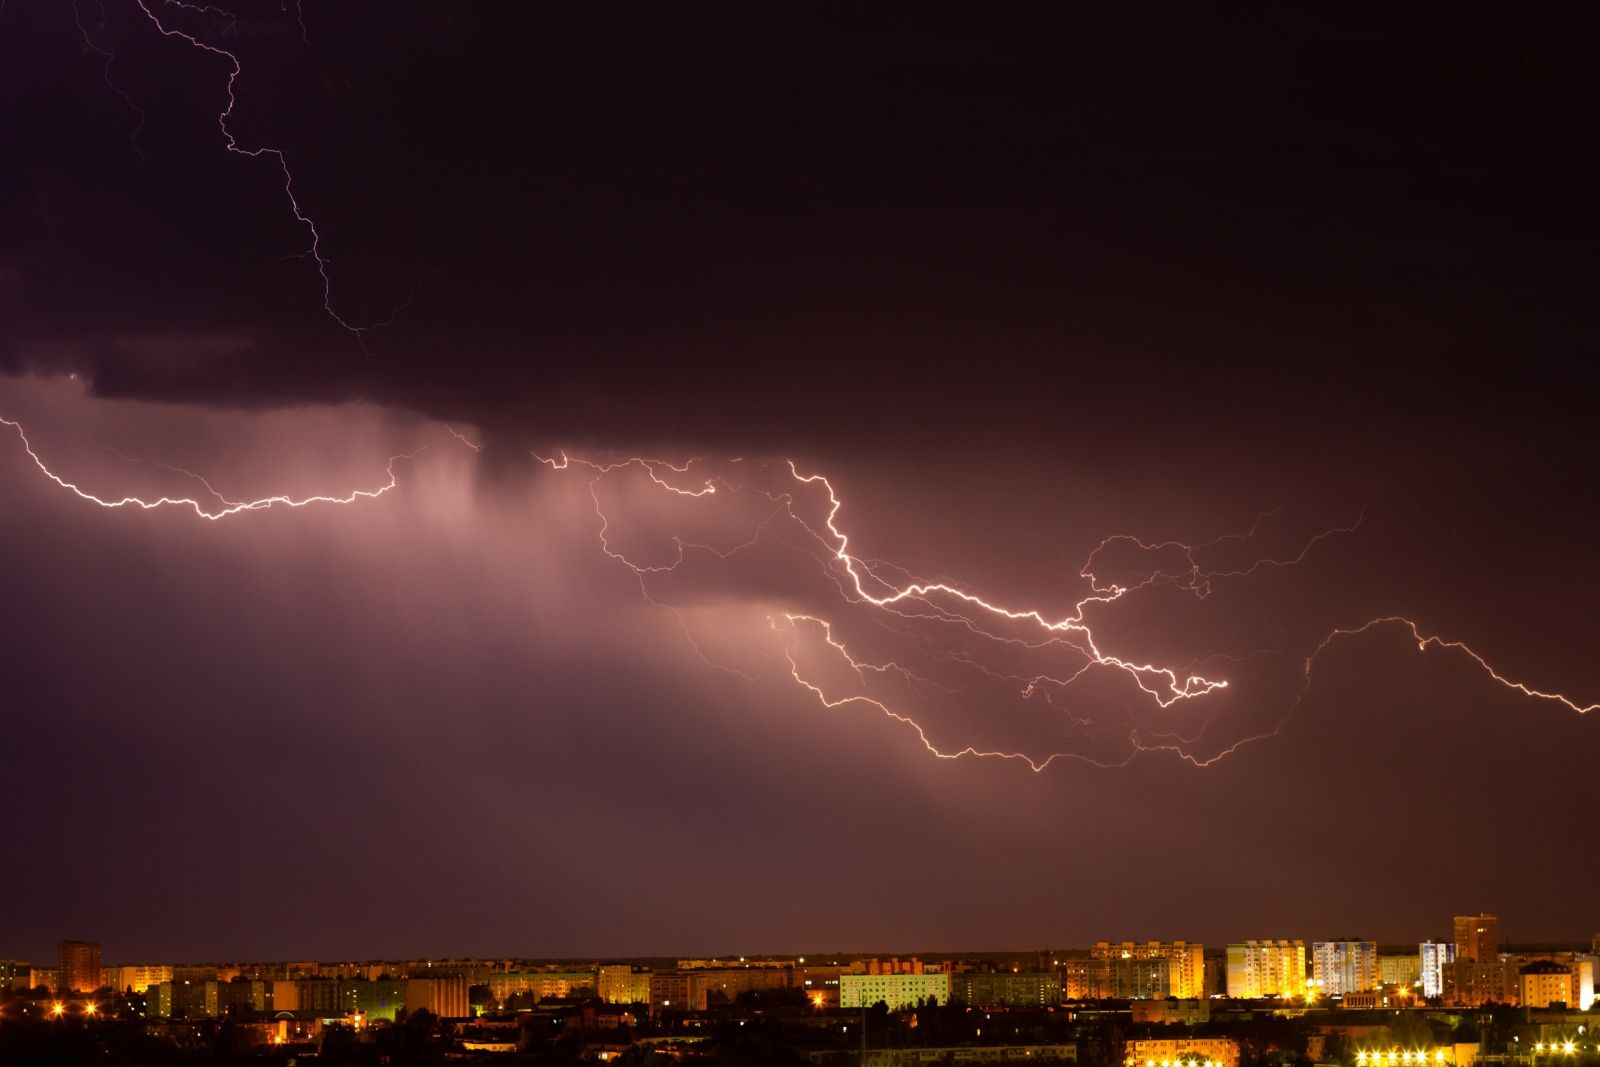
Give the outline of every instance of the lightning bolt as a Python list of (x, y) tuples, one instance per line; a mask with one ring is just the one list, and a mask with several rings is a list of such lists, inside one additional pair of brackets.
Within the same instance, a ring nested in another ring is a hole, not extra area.
[[(90, 51), (101, 57), (103, 61), (101, 69), (102, 79), (109, 90), (123, 101), (135, 116), (135, 125), (129, 137), (131, 146), (142, 162), (147, 158), (139, 144), (139, 136), (146, 122), (146, 115), (128, 92), (112, 78), (111, 69), (116, 57), (115, 53), (96, 43), (83, 21), (78, 0), (73, 0), (70, 5), (74, 22), (86, 51)], [(100, 9), (101, 14), (100, 29), (109, 28), (109, 21), (102, 3)]]
[[(1173, 667), (1132, 660), (1103, 650), (1086, 618), (1089, 607), (1114, 604), (1141, 589), (1164, 584), (1205, 600), (1220, 581), (1248, 578), (1263, 571), (1301, 565), (1328, 539), (1355, 534), (1365, 522), (1370, 500), (1353, 521), (1318, 531), (1290, 554), (1261, 556), (1245, 564), (1210, 569), (1201, 560), (1201, 552), (1225, 542), (1248, 542), (1281, 507), (1259, 514), (1250, 528), (1195, 544), (1176, 541), (1147, 542), (1129, 535), (1111, 535), (1096, 545), (1078, 572), (1091, 590), (1065, 613), (1005, 604), (978, 594), (952, 580), (923, 580), (896, 566), (856, 555), (840, 519), (844, 501), (824, 474), (804, 473), (792, 460), (781, 463), (792, 484), (785, 490), (757, 490), (779, 505), (747, 540), (711, 553), (721, 558), (752, 547), (781, 515), (791, 519), (814, 542), (808, 548), (825, 567), (844, 600), (901, 619), (955, 625), (984, 640), (1037, 650), (1055, 645), (1082, 658), (1071, 673), (1024, 676), (995, 670), (965, 655), (934, 651), (942, 662), (964, 664), (993, 680), (1017, 683), (1024, 699), (1047, 687), (1066, 689), (1095, 668), (1122, 672), (1158, 708), (1198, 700), (1230, 686), (1229, 680)], [(977, 758), (1020, 762), (1036, 773), (1063, 759), (1116, 768), (1143, 752), (1169, 751), (1198, 767), (1209, 766), (1251, 743), (1277, 735), (1299, 707), (1311, 684), (1314, 663), (1333, 642), (1386, 626), (1404, 627), (1420, 651), (1449, 650), (1464, 654), (1495, 682), (1531, 698), (1556, 702), (1581, 715), (1600, 707), (1511, 680), (1467, 644), (1426, 633), (1417, 621), (1401, 616), (1384, 616), (1329, 632), (1303, 660), (1300, 687), (1273, 729), (1240, 739), (1205, 759), (1187, 749), (1212, 725), (1214, 710), (1191, 735), (1133, 730), (1128, 757), (1104, 762), (1077, 751), (1063, 750), (1035, 756), (1022, 751), (975, 746), (941, 747), (916, 716), (868, 693), (836, 695), (804, 673), (795, 651), (807, 628), (861, 681), (893, 674), (915, 687), (953, 693), (958, 689), (930, 678), (897, 661), (872, 662), (852, 652), (829, 619), (800, 611), (768, 617), (769, 627), (781, 637), (786, 676), (826, 709), (863, 705), (912, 730), (925, 750), (941, 760)], [(706, 498), (718, 491), (752, 489), (717, 478), (702, 478), (694, 488), (672, 482), (663, 472), (683, 474), (690, 469), (636, 456), (611, 461), (579, 460), (563, 452), (559, 460), (541, 459), (555, 471), (586, 467), (602, 553), (633, 570), (649, 603), (656, 603), (646, 579), (679, 570), (694, 547), (674, 536), (675, 555), (666, 562), (641, 562), (614, 547), (610, 535), (615, 521), (601, 506), (597, 485), (611, 473), (637, 466), (658, 488), (683, 497)], [(1099, 557), (1120, 542), (1152, 555), (1175, 550), (1184, 566), (1170, 570), (1155, 565), (1124, 583), (1103, 581), (1096, 573)], [(826, 498), (821, 520), (807, 520), (796, 509), (799, 491), (817, 487)], [(1212, 655), (1205, 662), (1282, 654), (1282, 649), (1263, 649), (1248, 656)], [(1153, 743), (1145, 738), (1178, 737), (1178, 742)], [(1017, 625), (1034, 636), (1018, 636), (1009, 630)]]
[[(85, 501), (109, 509), (132, 509), (148, 511), (171, 507), (190, 510), (200, 518), (214, 522), (247, 512), (261, 511), (277, 507), (296, 509), (322, 504), (350, 505), (359, 501), (378, 499), (398, 486), (397, 463), (411, 460), (448, 439), (440, 438), (430, 441), (411, 451), (390, 456), (385, 466), (386, 480), (374, 488), (354, 489), (343, 495), (318, 494), (301, 497), (279, 494), (243, 501), (229, 500), (202, 476), (184, 468), (163, 464), (156, 465), (198, 481), (215, 503), (210, 507), (199, 498), (166, 496), (148, 498), (132, 495), (117, 497), (103, 497), (89, 491), (52, 470), (38, 454), (20, 423), (0, 416), (0, 425), (12, 429), (32, 463), (47, 479)], [(482, 448), (451, 428), (449, 437), (476, 451)]]
[[(657, 595), (651, 583), (680, 571), (691, 560), (728, 561), (767, 542), (813, 560), (844, 603), (909, 639), (931, 663), (1014, 686), (1024, 700), (1042, 693), (1050, 707), (1065, 714), (1069, 733), (1093, 724), (1051, 700), (1095, 670), (1124, 676), (1152, 707), (1164, 709), (1182, 702), (1199, 702), (1230, 685), (1229, 679), (1198, 673), (1203, 664), (1283, 652), (1264, 649), (1246, 656), (1212, 655), (1183, 667), (1141, 662), (1104, 650), (1087, 617), (1090, 607), (1112, 605), (1151, 585), (1167, 585), (1204, 599), (1219, 580), (1243, 579), (1266, 568), (1296, 566), (1329, 537), (1356, 533), (1365, 517), (1316, 533), (1291, 554), (1262, 557), (1248, 564), (1210, 570), (1200, 559), (1204, 548), (1253, 538), (1274, 511), (1261, 514), (1250, 529), (1193, 545), (1175, 541), (1147, 542), (1120, 533), (1099, 542), (1078, 572), (1090, 589), (1066, 612), (1012, 605), (976, 593), (952, 580), (922, 580), (896, 566), (858, 556), (840, 519), (845, 506), (834, 485), (821, 473), (805, 473), (792, 461), (710, 463), (698, 457), (679, 463), (642, 456), (600, 460), (561, 453), (533, 457), (556, 474), (581, 470), (597, 525), (600, 552), (636, 575), (644, 601), (672, 612), (694, 650), (707, 665), (756, 684), (764, 680), (706, 654), (680, 609)], [(1215, 719), (1215, 708), (1188, 734), (1139, 726), (1131, 732), (1126, 756), (1107, 762), (1070, 747), (1035, 755), (1019, 748), (940, 744), (919, 715), (865, 690), (875, 683), (894, 679), (917, 692), (955, 699), (965, 691), (897, 658), (875, 661), (853, 651), (833, 620), (810, 611), (786, 610), (767, 615), (768, 628), (778, 639), (778, 673), (825, 708), (867, 707), (911, 731), (927, 752), (939, 760), (984, 759), (1019, 763), (1036, 773), (1064, 760), (1117, 768), (1144, 753), (1169, 752), (1197, 767), (1208, 767), (1249, 745), (1280, 734), (1311, 688), (1316, 663), (1332, 644), (1387, 628), (1401, 629), (1420, 652), (1447, 651), (1463, 656), (1492, 681), (1529, 699), (1555, 703), (1581, 715), (1600, 707), (1511, 678), (1468, 644), (1428, 632), (1413, 618), (1392, 614), (1329, 630), (1301, 661), (1298, 690), (1272, 728), (1234, 741), (1208, 757), (1190, 750)], [(101, 496), (47, 465), (19, 422), (0, 416), (40, 475), (85, 502), (112, 509), (180, 508), (210, 522), (277, 507), (297, 509), (319, 504), (351, 505), (388, 494), (399, 484), (397, 466), (436, 446), (452, 443), (481, 454), (485, 446), (445, 423), (443, 435), (388, 459), (381, 483), (340, 493), (233, 500), (202, 476), (185, 468), (128, 456), (130, 462), (149, 463), (192, 479), (205, 489), (206, 496)], [(663, 560), (637, 559), (614, 540), (616, 520), (603, 504), (601, 485), (613, 477), (634, 477), (652, 492), (697, 508), (716, 500), (748, 499), (760, 515), (746, 531), (717, 544), (670, 534), (672, 552)], [(915, 628), (924, 624), (955, 629), (993, 647), (1066, 655), (1076, 661), (1066, 672), (1023, 674), (986, 665), (973, 655), (949, 649)], [(1097, 578), (1095, 560), (1116, 543), (1131, 544), (1144, 553), (1175, 552), (1185, 563), (1173, 570), (1154, 564), (1123, 585)], [(863, 690), (839, 694), (808, 674), (801, 661), (802, 644), (808, 640), (856, 677)]]
[[(335, 307), (331, 262), (323, 252), (323, 235), (315, 220), (303, 207), (296, 192), (295, 178), (284, 150), (273, 146), (248, 147), (240, 143), (230, 124), (237, 106), (236, 83), (244, 71), (238, 53), (208, 42), (195, 34), (168, 24), (151, 6), (150, 0), (133, 0), (137, 9), (162, 37), (184, 43), (192, 49), (224, 59), (230, 67), (225, 83), (226, 103), (216, 118), (226, 152), (252, 159), (270, 159), (281, 173), (283, 193), (293, 217), (309, 237), (309, 246), (294, 258), (307, 258), (313, 262), (321, 283), (323, 312), (338, 326), (353, 337), (364, 353), (371, 354), (367, 344), (374, 333), (391, 326), (417, 296), (427, 276), (386, 318), (362, 325), (352, 321)], [(142, 161), (146, 157), (137, 140), (147, 117), (131, 95), (110, 75), (116, 54), (97, 42), (83, 22), (78, 0), (71, 0), (74, 21), (85, 49), (102, 58), (102, 80), (134, 113), (137, 122), (129, 140)], [(213, 5), (182, 0), (162, 0), (165, 6), (193, 14), (206, 14), (233, 20), (235, 15)], [(309, 40), (300, 0), (294, 0), (294, 16), (304, 42)], [(102, 4), (101, 29), (110, 26)], [(282, 0), (283, 11), (287, 14), (289, 0)]]

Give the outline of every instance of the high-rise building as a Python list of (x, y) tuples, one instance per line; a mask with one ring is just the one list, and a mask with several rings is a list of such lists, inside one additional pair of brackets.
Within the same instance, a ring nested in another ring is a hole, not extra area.
[(64, 992), (92, 992), (102, 986), (101, 947), (97, 942), (66, 940), (59, 944), (59, 989)]
[(1107, 976), (1104, 996), (1117, 1000), (1164, 999), (1171, 997), (1191, 998), (1188, 994), (1189, 987), (1184, 978), (1182, 961), (1171, 957), (1140, 958), (1136, 957), (1118, 958), (1106, 960)]
[(1227, 968), (1226, 991), (1230, 998), (1253, 999), (1274, 996), (1298, 998), (1305, 994), (1306, 950), (1304, 942), (1299, 940), (1253, 940), (1227, 945)]
[(1318, 995), (1329, 996), (1376, 989), (1378, 982), (1376, 942), (1348, 940), (1314, 943), (1312, 950), (1313, 978)]
[(1454, 916), (1453, 929), (1456, 960), (1477, 963), (1491, 963), (1497, 958), (1499, 944), (1498, 921), (1495, 916), (1486, 914)]
[[(1100, 941), (1090, 950), (1093, 959), (1110, 961), (1110, 996), (1120, 999), (1137, 999), (1143, 997), (1176, 997), (1180, 999), (1194, 999), (1204, 996), (1204, 953), (1201, 945), (1184, 941), (1166, 942)], [(1157, 966), (1140, 967), (1141, 962)]]
[(1455, 960), (1455, 949), (1453, 943), (1430, 941), (1419, 944), (1419, 975), (1421, 983), (1421, 992), (1424, 997), (1438, 997), (1444, 995), (1446, 975), (1449, 967)]

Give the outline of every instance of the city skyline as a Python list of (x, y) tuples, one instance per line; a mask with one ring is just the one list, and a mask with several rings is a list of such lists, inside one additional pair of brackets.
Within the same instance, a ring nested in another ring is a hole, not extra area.
[(1458, 1067), (1562, 1059), (1564, 1067), (1583, 1067), (1600, 1049), (1591, 1032), (1600, 959), (1600, 932), (1586, 945), (1518, 949), (1497, 942), (1498, 916), (1481, 913), (1453, 916), (1454, 940), (1391, 948), (1366, 941), (1250, 941), (1209, 948), (1191, 941), (1099, 941), (1086, 948), (1029, 952), (895, 955), (839, 954), (565, 961), (498, 956), (439, 959), (242, 961), (222, 964), (104, 964), (98, 942), (61, 941), (54, 969), (0, 957), (0, 1055), (49, 1050), (49, 1063), (71, 1055), (173, 1058), (180, 1050), (216, 1058), (316, 1055), (327, 1060), (480, 1061), (514, 1053), (580, 1062), (649, 1058), (745, 1063), (774, 1056), (837, 1063), (1065, 1061), (1115, 1067), (1251, 1067), (1292, 1057), (1328, 1067)]
[[(1073, 944), (1043, 942), (1029, 947), (901, 948), (878, 946), (794, 952), (745, 948), (740, 951), (654, 954), (634, 952), (563, 955), (496, 952), (492, 953), (414, 954), (320, 957), (291, 954), (253, 958), (178, 959), (149, 954), (136, 960), (101, 961), (103, 942), (68, 940), (57, 943), (64, 960), (70, 945), (75, 952), (92, 950), (94, 962), (87, 967), (138, 967), (160, 958), (169, 964), (209, 964), (311, 960), (323, 963), (480, 959), (509, 959), (552, 963), (617, 960), (683, 960), (722, 961), (731, 966), (749, 961), (784, 960), (789, 961), (859, 959), (981, 956), (986, 953), (1019, 958), (1054, 952), (1065, 956), (1108, 959), (1145, 946), (1189, 945), (1197, 955), (1204, 948), (1209, 959), (1227, 959), (1231, 969), (1234, 960), (1228, 950), (1257, 946), (1278, 952), (1294, 946), (1299, 964), (1267, 964), (1272, 972), (1296, 970), (1309, 977), (1315, 964), (1315, 946), (1368, 943), (1378, 952), (1398, 950), (1405, 955), (1413, 945), (1422, 951), (1438, 945), (1450, 950), (1449, 961), (1482, 962), (1497, 954), (1573, 947), (1600, 956), (1600, 933), (1541, 942), (1516, 943), (1498, 939), (1499, 916), (1482, 913), (1453, 917), (1454, 938), (1442, 940), (1431, 936), (1391, 942), (1366, 941), (1345, 931), (1341, 935), (1318, 938), (1240, 938), (1208, 941), (1165, 941), (1155, 938)], [(1491, 935), (1487, 939), (1462, 926), (1487, 920)], [(0, 955), (10, 962), (27, 962), (22, 952)], [(1198, 967), (1195, 975), (1183, 981), (1199, 983)]]

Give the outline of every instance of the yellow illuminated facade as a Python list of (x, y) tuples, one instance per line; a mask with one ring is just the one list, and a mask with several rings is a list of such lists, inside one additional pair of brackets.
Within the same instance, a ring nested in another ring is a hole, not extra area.
[(1205, 972), (1203, 947), (1199, 944), (1182, 941), (1167, 942), (1099, 941), (1091, 949), (1091, 959), (1107, 961), (1108, 970), (1106, 995), (1119, 999), (1164, 998), (1192, 999), (1205, 996), (1204, 983)]
[(491, 996), (500, 1001), (519, 994), (531, 995), (536, 1002), (551, 998), (567, 998), (578, 995), (580, 991), (595, 991), (597, 982), (596, 971), (535, 971), (489, 974), (485, 981)]
[(892, 1010), (923, 1004), (930, 997), (942, 1005), (950, 1000), (951, 977), (948, 973), (926, 973), (919, 974), (842, 974), (839, 979), (839, 1004), (843, 1009), (869, 1007), (881, 1001)]
[(1226, 992), (1230, 998), (1255, 999), (1270, 997), (1302, 998), (1306, 989), (1306, 945), (1301, 940), (1254, 940), (1227, 945), (1227, 965)]
[(1125, 1067), (1238, 1067), (1240, 1055), (1238, 1042), (1225, 1038), (1164, 1038), (1127, 1041), (1124, 1046)]
[(1533, 1008), (1547, 1008), (1560, 1005), (1586, 1011), (1591, 1008), (1595, 1000), (1593, 962), (1588, 959), (1578, 959), (1565, 963), (1548, 960), (1533, 962), (1520, 969), (1521, 1006)]
[(596, 993), (602, 1001), (609, 1004), (624, 1004), (649, 1003), (650, 973), (646, 971), (635, 971), (631, 965), (606, 965), (598, 968), (596, 983)]
[(169, 965), (121, 965), (104, 968), (104, 979), (106, 986), (120, 992), (131, 990), (136, 993), (145, 993), (150, 986), (173, 980), (173, 967)]

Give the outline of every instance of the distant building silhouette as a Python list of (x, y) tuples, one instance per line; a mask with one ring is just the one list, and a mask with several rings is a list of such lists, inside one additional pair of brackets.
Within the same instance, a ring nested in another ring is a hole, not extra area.
[(92, 992), (102, 986), (101, 945), (97, 942), (66, 940), (59, 944), (59, 989), (64, 992)]
[(1456, 960), (1477, 963), (1493, 963), (1498, 955), (1499, 938), (1497, 917), (1486, 914), (1460, 915), (1454, 917), (1453, 928)]

